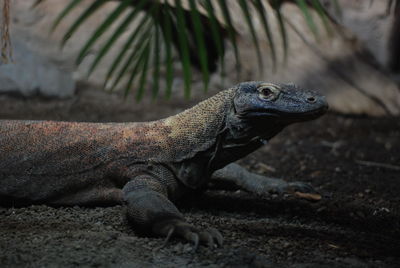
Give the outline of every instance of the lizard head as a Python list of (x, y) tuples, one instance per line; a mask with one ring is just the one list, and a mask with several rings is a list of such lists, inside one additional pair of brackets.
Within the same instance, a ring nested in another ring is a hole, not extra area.
[(219, 133), (223, 138), (219, 139), (222, 143), (215, 159), (215, 164), (214, 168), (218, 169), (231, 162), (241, 158), (255, 150), (264, 144), (270, 139), (277, 134), (286, 126), (296, 122), (311, 120), (317, 118), (326, 112), (328, 107), (324, 97), (314, 92), (302, 89), (292, 84), (275, 84), (264, 82), (244, 82), (226, 91), (228, 96), (229, 108), (225, 116), (224, 124), (220, 128)]
[(238, 85), (236, 91), (233, 103), (236, 115), (239, 119), (274, 122), (277, 124), (287, 125), (292, 123), (311, 120), (317, 118), (326, 112), (328, 107), (325, 97), (312, 91), (302, 89), (293, 84), (275, 84), (264, 82), (246, 82)]

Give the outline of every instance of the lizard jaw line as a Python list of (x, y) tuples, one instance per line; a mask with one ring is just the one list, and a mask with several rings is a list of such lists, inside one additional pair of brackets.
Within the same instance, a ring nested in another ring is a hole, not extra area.
[(327, 111), (328, 107), (323, 106), (325, 107), (317, 109), (314, 110), (298, 113), (290, 113), (278, 111), (268, 110), (252, 110), (239, 114), (240, 119), (241, 118), (267, 118), (276, 119), (278, 118), (299, 121), (316, 119), (322, 115)]

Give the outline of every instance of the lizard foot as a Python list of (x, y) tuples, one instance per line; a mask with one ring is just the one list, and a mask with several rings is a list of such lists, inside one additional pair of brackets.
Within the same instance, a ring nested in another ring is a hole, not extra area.
[(182, 220), (178, 219), (169, 219), (157, 223), (153, 226), (153, 230), (155, 233), (166, 237), (164, 245), (168, 243), (168, 242), (172, 236), (177, 236), (182, 238), (194, 244), (194, 251), (196, 251), (200, 243), (213, 248), (222, 246), (223, 242), (223, 238), (219, 231), (214, 228), (209, 229), (201, 231), (192, 225), (189, 224)]
[(291, 194), (299, 198), (306, 199), (312, 201), (317, 201), (321, 199), (321, 195), (309, 184), (302, 182), (297, 181), (295, 182), (287, 182), (281, 179), (272, 179), (268, 178), (268, 179), (258, 181), (258, 183), (255, 188), (256, 190), (255, 192), (260, 195), (264, 195), (265, 193), (282, 195), (286, 193), (287, 194)]

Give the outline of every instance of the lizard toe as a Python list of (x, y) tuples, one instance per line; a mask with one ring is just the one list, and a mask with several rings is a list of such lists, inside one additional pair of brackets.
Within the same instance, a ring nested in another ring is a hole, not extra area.
[(306, 183), (300, 182), (293, 182), (289, 183), (289, 187), (291, 187), (291, 193), (298, 198), (299, 198), (314, 202), (319, 201), (322, 199), (322, 195), (310, 185)]
[(199, 238), (199, 234), (196, 233), (186, 229), (185, 231), (184, 229), (182, 236), (188, 241), (192, 243), (193, 243), (193, 251), (197, 251), (199, 244), (200, 239)]
[(223, 244), (223, 240), (224, 240), (222, 235), (221, 234), (217, 229), (213, 228), (209, 228), (208, 230), (213, 237), (214, 241), (216, 241), (217, 245), (217, 246), (221, 247)]
[(295, 192), (308, 193), (317, 194), (318, 192), (309, 184), (303, 182), (295, 181), (297, 182), (292, 182), (288, 183), (289, 189), (290, 187), (291, 192)]
[(207, 244), (208, 247), (212, 248), (217, 247), (221, 247), (223, 243), (223, 238), (219, 231), (217, 229), (213, 228), (210, 228), (206, 230), (201, 232), (200, 235), (200, 239), (203, 243)]
[(201, 233), (200, 231), (199, 237), (200, 235), (200, 240), (208, 246), (208, 247), (213, 248), (214, 246), (214, 241), (213, 237), (210, 233), (206, 231), (202, 231)]
[(166, 236), (164, 243), (164, 247), (168, 243), (172, 236), (180, 237), (193, 244), (194, 251), (196, 251), (200, 243), (211, 247), (217, 247), (222, 246), (223, 238), (221, 234), (214, 228), (207, 229), (202, 231), (182, 220), (172, 219), (174, 220), (168, 220), (157, 224), (156, 233)]
[(163, 247), (165, 247), (171, 238), (175, 230), (175, 228), (174, 227), (170, 227), (169, 231), (168, 232), (164, 242), (162, 246)]

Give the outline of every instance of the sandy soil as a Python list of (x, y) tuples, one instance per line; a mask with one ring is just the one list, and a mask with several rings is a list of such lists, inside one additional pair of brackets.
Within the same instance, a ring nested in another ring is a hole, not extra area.
[[(75, 266), (112, 267), (201, 267), (400, 267), (400, 118), (381, 118), (353, 117), (330, 113), (318, 120), (289, 127), (276, 137), (269, 144), (241, 161), (244, 166), (268, 176), (311, 182), (324, 196), (322, 201), (313, 203), (287, 196), (273, 196), (257, 197), (236, 189), (218, 190), (218, 185), (202, 194), (180, 202), (179, 207), (189, 221), (201, 227), (216, 227), (225, 236), (225, 244), (222, 248), (212, 249), (202, 246), (193, 254), (191, 245), (175, 238), (162, 249), (163, 238), (140, 237), (128, 225), (124, 216), (124, 208), (120, 206), (102, 208), (32, 206), (19, 208), (0, 207), (0, 267), (71, 267)], [(8, 96), (0, 96), (0, 118), (73, 120), (84, 121), (140, 121), (154, 119), (176, 113), (199, 100), (195, 99), (189, 103), (178, 100), (155, 103), (148, 101), (138, 104), (122, 101), (117, 95), (109, 95), (92, 90), (82, 90), (75, 98), (61, 101), (44, 100), (39, 98), (27, 100)]]

